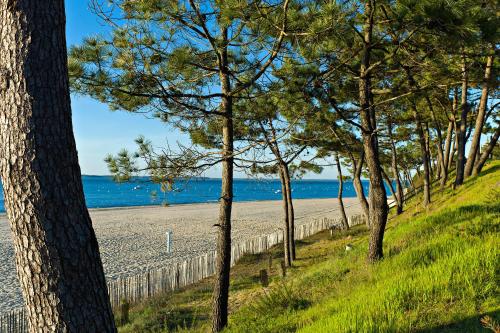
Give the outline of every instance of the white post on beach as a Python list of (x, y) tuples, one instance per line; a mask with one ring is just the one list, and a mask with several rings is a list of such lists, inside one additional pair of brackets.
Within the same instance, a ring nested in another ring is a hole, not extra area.
[(172, 252), (173, 236), (173, 232), (171, 231), (167, 231), (166, 233), (166, 237), (167, 253), (171, 253)]

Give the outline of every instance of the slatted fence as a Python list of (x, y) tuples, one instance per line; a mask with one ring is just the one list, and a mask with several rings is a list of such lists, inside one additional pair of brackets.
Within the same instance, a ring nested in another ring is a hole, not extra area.
[[(172, 264), (167, 267), (150, 270), (144, 273), (115, 280), (108, 283), (108, 291), (112, 307), (117, 308), (123, 299), (130, 303), (135, 303), (156, 295), (177, 290), (211, 276), (215, 274), (216, 262), (216, 251), (211, 251), (202, 255)], [(268, 235), (260, 236), (234, 244), (231, 250), (231, 266), (235, 265), (238, 260), (245, 254), (254, 254), (266, 252), (273, 246), (283, 242), (283, 231), (279, 230)], [(326, 217), (301, 224), (296, 226), (295, 239), (301, 240), (322, 231), (342, 225), (340, 219)], [(23, 333), (28, 332), (26, 312), (23, 308), (0, 316), (0, 333)], [(363, 215), (352, 215), (348, 220), (350, 226), (364, 223)]]

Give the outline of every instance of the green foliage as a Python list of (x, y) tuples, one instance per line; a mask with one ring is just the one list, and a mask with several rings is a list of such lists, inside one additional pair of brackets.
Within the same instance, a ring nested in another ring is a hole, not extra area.
[[(361, 225), (332, 238), (325, 232), (298, 243), (298, 259), (285, 280), (277, 276), (278, 272), (271, 272), (271, 286), (264, 291), (259, 284), (258, 271), (268, 265), (267, 254), (246, 256), (234, 268), (232, 279), (232, 312), (229, 326), (224, 332), (443, 332), (484, 332), (495, 327), (500, 320), (498, 277), (500, 217), (499, 195), (500, 163), (496, 162), (488, 166), (479, 177), (468, 179), (458, 192), (448, 189), (434, 196), (434, 202), (427, 212), (418, 210), (419, 205), (415, 201), (408, 203), (406, 212), (390, 220), (385, 246), (386, 258), (375, 266), (366, 264), (367, 231)], [(180, 292), (152, 301), (131, 311), (131, 324), (120, 328), (121, 332), (205, 332), (208, 328), (211, 281), (207, 280)], [(272, 248), (273, 258), (280, 258), (282, 246)], [(346, 243), (353, 244), (353, 250), (348, 252), (344, 250)]]
[[(238, 312), (232, 318), (228, 332), (360, 332), (455, 331), (482, 332), (481, 318), (488, 313), (496, 321), (500, 316), (498, 278), (498, 263), (500, 259), (498, 236), (500, 229), (500, 207), (497, 199), (500, 178), (499, 163), (490, 167), (490, 174), (468, 182), (461, 193), (450, 192), (439, 198), (434, 212), (417, 216), (406, 215), (391, 223), (395, 225), (387, 232), (386, 245), (390, 254), (385, 260), (373, 267), (364, 265), (365, 241), (355, 240), (357, 245), (349, 255), (338, 252), (322, 263), (307, 267), (307, 271), (294, 276), (293, 283), (302, 290), (308, 290), (311, 304), (308, 308), (278, 315), (272, 312), (268, 315), (249, 315), (246, 309)], [(493, 188), (484, 194), (483, 188)]]

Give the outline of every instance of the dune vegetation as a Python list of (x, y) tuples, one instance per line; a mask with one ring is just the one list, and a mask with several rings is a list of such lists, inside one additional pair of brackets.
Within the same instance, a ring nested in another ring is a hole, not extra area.
[[(367, 264), (366, 257), (368, 243), (366, 227), (360, 226), (331, 235), (326, 231), (297, 244), (297, 260), (284, 279), (280, 273), (275, 259), (270, 273), (271, 283), (266, 289), (260, 285), (259, 270), (269, 268), (269, 254), (247, 256), (237, 264), (232, 273), (230, 307), (231, 315), (227, 332), (475, 332), (498, 331), (500, 323), (499, 273), (500, 251), (498, 234), (500, 227), (500, 161), (489, 165), (480, 176), (470, 178), (457, 191), (449, 187), (434, 194), (435, 200), (427, 209), (423, 209), (418, 197), (408, 202), (405, 213), (390, 218), (387, 230), (385, 246), (386, 258), (375, 265)], [(131, 309), (129, 323), (120, 327), (120, 332), (141, 332), (206, 331), (209, 327), (211, 280), (205, 281), (176, 293), (150, 300)], [(281, 258), (281, 246), (270, 251), (273, 258)], [(352, 250), (346, 251), (346, 244), (351, 245)]]

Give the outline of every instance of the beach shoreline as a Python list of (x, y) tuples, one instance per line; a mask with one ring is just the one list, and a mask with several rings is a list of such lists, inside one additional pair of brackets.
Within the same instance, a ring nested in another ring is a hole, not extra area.
[[(138, 206), (114, 208), (101, 208), (89, 209), (98, 241), (106, 276), (108, 280), (142, 273), (147, 270), (165, 266), (190, 257), (194, 257), (215, 249), (216, 229), (212, 226), (217, 223), (219, 203), (190, 203), (165, 206)], [(260, 201), (244, 201), (234, 202), (232, 218), (232, 238), (234, 243), (262, 235), (267, 235), (282, 228), (282, 202), (278, 200), (262, 200)], [(9, 224), (5, 215), (0, 217), (0, 314), (23, 305), (15, 270), (14, 252)], [(336, 198), (328, 199), (294, 199), (296, 225), (325, 217), (338, 217), (338, 202)], [(357, 198), (345, 198), (344, 201), (348, 215), (359, 214), (361, 210)], [(173, 233), (173, 252), (168, 254), (165, 234), (168, 230)]]

